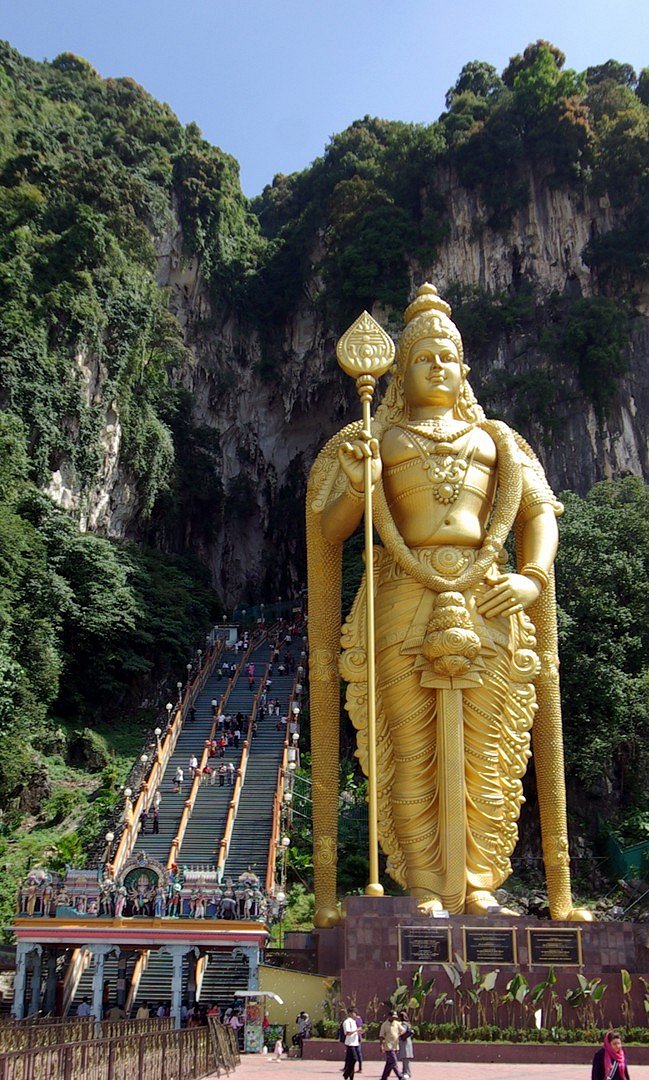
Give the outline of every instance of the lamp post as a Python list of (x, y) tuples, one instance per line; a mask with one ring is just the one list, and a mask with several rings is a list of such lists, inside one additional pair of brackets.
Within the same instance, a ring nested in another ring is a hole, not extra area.
[(178, 681), (176, 685), (177, 685), (178, 700), (180, 704), (181, 700), (182, 702), (183, 685), (182, 681)]
[(280, 950), (283, 946), (283, 924), (285, 912), (286, 900), (286, 894), (281, 888), (276, 895), (277, 914), (279, 929), (278, 941)]
[(169, 728), (171, 724), (171, 721), (173, 709), (173, 705), (170, 701), (165, 706), (167, 714), (167, 728)]
[(286, 886), (286, 879), (287, 865), (288, 849), (290, 848), (291, 842), (289, 837), (285, 835), (281, 839), (280, 843), (281, 849), (280, 881), (281, 890), (284, 890)]
[(154, 729), (154, 734), (156, 739), (157, 751), (159, 757), (161, 753), (161, 743), (160, 739), (161, 739), (162, 730), (159, 726)]
[(131, 827), (133, 820), (133, 807), (131, 799), (132, 793), (132, 789), (127, 786), (124, 790), (125, 805), (124, 808), (124, 820), (126, 827)]
[(290, 829), (292, 826), (292, 807), (293, 795), (291, 791), (288, 790), (284, 792), (283, 799), (286, 826)]
[(106, 847), (104, 855), (104, 864), (108, 865), (110, 861), (111, 847), (115, 837), (113, 831), (108, 831), (105, 835)]
[(193, 664), (189, 663), (186, 665), (187, 675), (187, 681), (188, 685), (191, 681), (192, 669), (192, 665)]
[(202, 668), (202, 661), (203, 651), (200, 649), (198, 649), (197, 652), (198, 662), (198, 664), (199, 672)]

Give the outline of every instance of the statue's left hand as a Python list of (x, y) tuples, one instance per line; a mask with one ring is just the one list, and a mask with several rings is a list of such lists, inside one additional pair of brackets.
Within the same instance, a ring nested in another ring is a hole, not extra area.
[(510, 616), (525, 609), (537, 599), (540, 591), (540, 584), (536, 581), (523, 575), (514, 573), (501, 574), (498, 579), (478, 601), (477, 606), (479, 612), (485, 618), (493, 618), (499, 616)]

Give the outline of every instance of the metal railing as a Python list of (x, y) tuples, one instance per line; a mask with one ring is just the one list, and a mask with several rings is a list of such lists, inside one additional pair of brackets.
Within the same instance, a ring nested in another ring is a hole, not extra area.
[(223, 1068), (228, 1074), (240, 1061), (234, 1032), (210, 1018), (209, 1026), (176, 1031), (167, 1030), (142, 1034), (121, 1034), (117, 1037), (85, 1039), (0, 1053), (0, 1080), (108, 1080), (183, 1080), (197, 1080)]
[(291, 718), (298, 679), (297, 672), (294, 677), (289, 700), (285, 735), (281, 762), (278, 771), (277, 782), (273, 801), (272, 820), (272, 826), (268, 854), (265, 887), (268, 894), (274, 894), (276, 862), (281, 830), (281, 815), (288, 762), (288, 750), (292, 742), (290, 734)]
[(36, 1014), (23, 1020), (12, 1020), (0, 1025), (0, 1052), (7, 1052), (31, 1049), (70, 1042), (79, 1042), (99, 1039), (156, 1033), (173, 1029), (173, 1018), (155, 1018), (112, 1021), (108, 1020), (97, 1023), (92, 1017), (46, 1017)]

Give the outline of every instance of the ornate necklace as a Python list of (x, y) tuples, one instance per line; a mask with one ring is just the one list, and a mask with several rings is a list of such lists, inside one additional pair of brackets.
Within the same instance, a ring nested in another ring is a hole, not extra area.
[[(498, 453), (498, 492), (493, 512), (485, 538), (474, 563), (464, 570), (460, 576), (453, 581), (453, 589), (462, 592), (472, 588), (480, 581), (502, 550), (506, 539), (513, 525), (520, 503), (522, 487), (522, 472), (516, 443), (510, 429), (502, 422), (486, 420), (477, 425), (493, 437)], [(438, 593), (448, 591), (448, 578), (421, 564), (406, 545), (397, 528), (387, 503), (383, 483), (379, 482), (376, 487), (376, 521), (377, 529), (385, 547), (399, 566), (413, 579), (429, 589)]]
[(446, 421), (433, 417), (423, 421), (419, 424), (404, 422), (398, 426), (408, 431), (419, 435), (436, 442), (454, 442), (472, 430), (475, 425), (471, 423), (467, 423), (456, 430)]
[[(412, 443), (422, 460), (422, 466), (431, 482), (431, 491), (436, 501), (444, 505), (451, 505), (457, 500), (462, 489), (473, 452), (469, 461), (462, 455), (456, 457), (452, 452), (451, 439), (432, 438), (435, 445), (431, 447), (423, 441), (422, 434), (411, 425), (408, 425)], [(471, 429), (473, 425), (469, 425), (454, 436), (455, 440), (461, 434)], [(427, 432), (425, 438), (430, 442)]]

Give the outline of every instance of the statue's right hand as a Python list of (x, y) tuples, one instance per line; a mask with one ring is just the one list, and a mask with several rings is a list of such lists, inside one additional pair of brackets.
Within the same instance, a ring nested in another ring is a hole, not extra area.
[(364, 460), (371, 459), (371, 481), (373, 486), (380, 478), (382, 471), (382, 462), (380, 457), (378, 440), (367, 431), (363, 431), (357, 440), (342, 443), (338, 450), (338, 457), (342, 468), (349, 481), (352, 488), (358, 493), (362, 493), (364, 489)]

